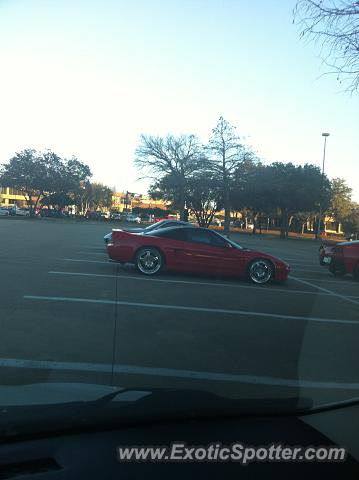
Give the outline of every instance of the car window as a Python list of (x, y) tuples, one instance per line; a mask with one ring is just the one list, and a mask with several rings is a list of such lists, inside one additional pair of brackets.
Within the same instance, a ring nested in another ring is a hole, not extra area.
[(187, 240), (187, 233), (186, 228), (178, 227), (180, 228), (173, 228), (157, 230), (156, 231), (151, 234), (153, 235), (171, 239), (185, 241)]
[(226, 247), (226, 241), (219, 236), (209, 230), (199, 229), (190, 229), (188, 233), (188, 241), (195, 243), (199, 243), (212, 246), (219, 247)]

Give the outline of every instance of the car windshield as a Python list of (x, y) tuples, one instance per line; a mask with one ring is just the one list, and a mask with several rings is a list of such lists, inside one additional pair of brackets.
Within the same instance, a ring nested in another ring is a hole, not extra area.
[(147, 233), (165, 226), (168, 222), (166, 221), (159, 221), (161, 222), (157, 222), (151, 225), (149, 225), (145, 228), (145, 232)]
[(237, 249), (243, 249), (244, 247), (235, 242), (229, 238), (225, 238), (226, 241), (233, 247)]
[[(1, 115), (0, 170), (0, 412), (1, 432), (21, 433), (21, 427), (35, 429), (83, 418), (58, 405), (86, 404), (86, 425), (91, 424), (91, 405), (100, 410), (111, 395), (121, 390), (150, 393), (119, 412), (125, 402), (113, 399), (114, 419), (151, 418), (153, 412), (196, 417), (202, 402), (203, 412), (261, 415), (276, 408), (278, 414), (353, 399), (359, 392), (359, 276), (358, 87), (358, 2), (346, 0), (268, 0), (260, 2), (224, 0), (110, 0), (72, 1), (14, 0), (0, 2)], [(32, 406), (52, 404), (40, 414), (31, 422)], [(186, 402), (174, 401), (170, 391)]]

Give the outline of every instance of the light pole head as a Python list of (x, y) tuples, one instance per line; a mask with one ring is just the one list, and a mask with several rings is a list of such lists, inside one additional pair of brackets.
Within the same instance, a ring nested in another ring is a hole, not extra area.
[(331, 135), (328, 133), (322, 133), (323, 138), (324, 137), (327, 137)]

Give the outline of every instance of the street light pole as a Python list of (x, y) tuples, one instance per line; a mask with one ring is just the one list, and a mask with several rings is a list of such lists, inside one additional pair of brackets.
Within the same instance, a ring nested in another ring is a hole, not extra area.
[[(323, 161), (322, 159), (322, 172), (321, 191), (321, 195), (323, 192), (324, 176), (325, 170), (325, 166), (326, 146), (327, 138), (331, 134), (327, 133), (321, 133), (324, 138)], [(319, 207), (319, 215), (317, 229), (317, 233), (316, 235), (317, 239), (320, 239), (321, 224), (322, 216), (322, 205), (320, 202)]]

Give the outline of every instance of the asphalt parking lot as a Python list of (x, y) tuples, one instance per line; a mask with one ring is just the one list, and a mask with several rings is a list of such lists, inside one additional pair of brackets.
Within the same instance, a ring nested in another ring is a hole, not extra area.
[(102, 236), (111, 230), (105, 223), (46, 220), (15, 220), (1, 219), (0, 224), (1, 247), (0, 252), (1, 289), (0, 294), (0, 377), (2, 385), (48, 381), (72, 381), (142, 387), (161, 386), (204, 389), (246, 398), (279, 396), (292, 397), (301, 393), (327, 402), (359, 395), (359, 284), (349, 277), (334, 278), (325, 267), (319, 267), (317, 253), (318, 245), (312, 240), (281, 240), (271, 237), (233, 234), (232, 238), (246, 245), (281, 257), (291, 265), (291, 277), (285, 285), (256, 286), (241, 280), (164, 273), (154, 278), (143, 277), (130, 265), (120, 265), (108, 262)]

